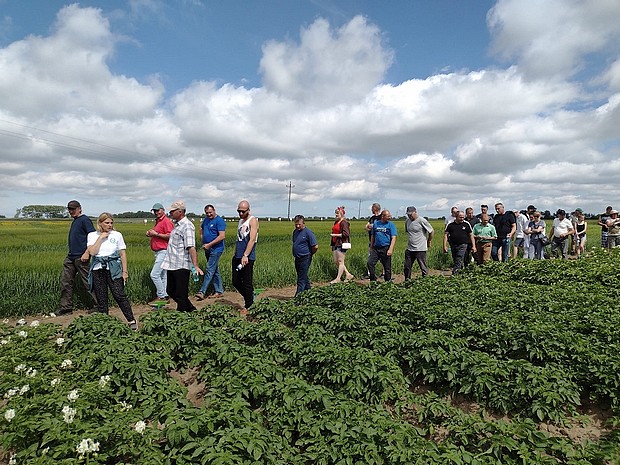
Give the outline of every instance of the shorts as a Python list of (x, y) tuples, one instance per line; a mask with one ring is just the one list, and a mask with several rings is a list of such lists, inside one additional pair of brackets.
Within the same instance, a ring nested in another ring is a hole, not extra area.
[(514, 247), (523, 247), (525, 238), (521, 237), (519, 238), (515, 238), (513, 243)]
[(336, 251), (340, 252), (344, 254), (346, 254), (346, 252), (350, 249), (344, 249), (340, 246), (332, 246), (332, 251)]

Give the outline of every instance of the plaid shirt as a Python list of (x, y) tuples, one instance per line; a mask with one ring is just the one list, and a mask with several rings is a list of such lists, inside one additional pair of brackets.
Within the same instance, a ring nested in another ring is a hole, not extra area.
[(165, 257), (162, 263), (161, 268), (166, 270), (191, 269), (192, 263), (188, 249), (196, 246), (195, 233), (195, 228), (193, 224), (187, 217), (183, 217), (180, 221), (176, 223), (171, 233)]

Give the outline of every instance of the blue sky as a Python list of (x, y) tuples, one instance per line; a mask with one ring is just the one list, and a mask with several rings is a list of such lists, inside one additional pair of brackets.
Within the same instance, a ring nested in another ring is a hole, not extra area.
[(285, 217), (289, 182), (293, 182), (292, 214), (332, 216), (335, 205), (348, 205), (349, 215), (365, 214), (374, 200), (400, 215), (411, 204), (428, 216), (444, 216), (453, 204), (463, 208), (502, 200), (509, 208), (522, 208), (531, 203), (543, 210), (582, 208), (593, 213), (619, 201), (616, 187), (600, 188), (619, 171), (620, 11), (615, 0), (387, 1), (171, 1), (149, 0), (68, 3), (0, 0), (0, 214), (11, 216), (25, 204), (64, 204), (73, 197), (80, 200), (89, 214), (147, 209), (155, 202), (169, 203), (180, 197), (192, 211), (200, 212), (204, 203), (214, 203), (221, 214), (233, 215), (238, 200), (248, 198), (255, 214)]

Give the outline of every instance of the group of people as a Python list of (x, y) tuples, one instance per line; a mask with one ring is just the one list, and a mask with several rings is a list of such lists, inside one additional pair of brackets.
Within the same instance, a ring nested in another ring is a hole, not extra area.
[[(532, 204), (525, 210), (506, 211), (503, 203), (499, 202), (495, 204), (495, 214), (488, 214), (488, 205), (481, 205), (481, 212), (475, 216), (471, 207), (467, 208), (464, 213), (453, 206), (450, 217), (446, 219), (444, 234), (444, 253), (451, 249), (454, 264), (452, 273), (457, 273), (472, 260), (481, 265), (491, 260), (500, 261), (507, 261), (511, 255), (517, 257), (520, 249), (524, 259), (543, 259), (545, 247), (550, 245), (550, 256), (558, 258), (566, 259), (570, 249), (578, 258), (585, 252), (587, 239), (588, 225), (583, 210), (578, 207), (569, 217), (564, 209), (557, 209), (549, 233), (542, 215)], [(610, 248), (620, 245), (620, 222), (617, 211), (608, 205), (605, 214), (601, 215), (598, 222), (602, 229), (601, 236), (601, 247)]]
[[(495, 214), (489, 214), (487, 205), (481, 205), (481, 211), (476, 216), (470, 206), (463, 212), (454, 206), (445, 222), (443, 238), (443, 252), (452, 254), (454, 275), (472, 261), (482, 265), (490, 260), (507, 261), (511, 255), (516, 257), (520, 249), (526, 259), (543, 259), (545, 246), (550, 245), (552, 255), (566, 259), (570, 238), (575, 253), (579, 256), (586, 250), (587, 224), (582, 209), (576, 209), (570, 220), (564, 210), (558, 209), (549, 234), (541, 214), (532, 204), (525, 210), (507, 211), (499, 201), (495, 206)], [(209, 204), (204, 207), (205, 217), (201, 224), (201, 237), (206, 263), (204, 271), (199, 267), (194, 225), (186, 216), (185, 202), (178, 200), (171, 204), (167, 212), (161, 203), (154, 204), (155, 226), (145, 232), (155, 257), (150, 275), (156, 290), (156, 296), (151, 303), (175, 301), (179, 311), (194, 311), (195, 307), (189, 298), (189, 281), (191, 275), (204, 277), (200, 290), (195, 296), (197, 300), (222, 297), (224, 290), (219, 268), (226, 235), (226, 222), (218, 215), (214, 206)], [(107, 211), (99, 215), (95, 228), (77, 200), (71, 200), (67, 207), (72, 220), (68, 240), (69, 252), (64, 261), (61, 283), (60, 315), (71, 312), (74, 277), (78, 274), (95, 303), (94, 311), (108, 313), (108, 288), (132, 329), (138, 329), (125, 289), (128, 274), (126, 248), (122, 234), (114, 229), (114, 218)], [(240, 313), (245, 315), (254, 302), (253, 272), (259, 228), (259, 220), (251, 214), (249, 201), (241, 200), (237, 207), (239, 219), (232, 263), (232, 284), (245, 300)], [(374, 203), (371, 208), (372, 214), (365, 227), (368, 233), (367, 277), (372, 281), (377, 281), (376, 264), (381, 262), (384, 281), (392, 281), (391, 259), (398, 233), (389, 210), (381, 210), (380, 204)], [(404, 278), (410, 279), (415, 260), (423, 276), (428, 275), (427, 252), (433, 240), (434, 230), (428, 220), (419, 215), (415, 207), (411, 206), (406, 209), (405, 229), (407, 240), (404, 261)], [(292, 248), (297, 276), (296, 295), (310, 288), (309, 270), (313, 255), (318, 251), (318, 242), (314, 233), (306, 225), (302, 214), (294, 218), (295, 227), (292, 237)], [(354, 279), (345, 264), (346, 253), (351, 247), (351, 233), (344, 206), (335, 208), (335, 220), (332, 227), (330, 244), (337, 273), (332, 283)], [(616, 211), (610, 205), (599, 219), (602, 247), (609, 248), (620, 245), (620, 220)]]
[[(216, 292), (211, 297), (221, 297), (224, 291), (218, 267), (219, 259), (223, 251), (226, 225), (223, 219), (218, 216), (212, 204), (205, 207), (205, 218), (201, 224), (202, 244), (207, 260), (205, 272), (199, 267), (196, 249), (195, 226), (186, 216), (186, 204), (179, 200), (172, 203), (168, 210), (170, 219), (161, 203), (154, 204), (152, 210), (156, 218), (154, 227), (146, 231), (155, 260), (150, 275), (156, 289), (156, 297), (150, 303), (175, 301), (179, 311), (194, 311), (195, 307), (189, 298), (189, 276), (205, 276), (197, 300), (203, 300), (208, 287), (212, 282)], [(93, 312), (108, 313), (108, 288), (132, 329), (137, 330), (138, 326), (125, 291), (128, 274), (125, 242), (121, 233), (114, 230), (114, 219), (110, 213), (104, 212), (97, 218), (96, 230), (89, 217), (83, 214), (81, 204), (76, 200), (71, 200), (67, 206), (70, 215), (73, 219), (68, 236), (69, 251), (62, 266), (60, 307), (56, 314), (61, 315), (73, 312), (73, 281), (77, 274), (92, 297), (94, 304)], [(239, 221), (235, 251), (232, 261), (234, 286), (244, 298), (244, 306), (240, 312), (244, 316), (254, 300), (253, 269), (258, 231), (258, 219), (251, 215), (249, 202), (243, 199), (237, 206)]]

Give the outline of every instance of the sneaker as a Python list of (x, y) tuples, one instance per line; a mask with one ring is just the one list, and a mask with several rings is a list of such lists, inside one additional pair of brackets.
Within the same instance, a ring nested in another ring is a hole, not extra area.
[(243, 308), (239, 310), (239, 314), (241, 318), (246, 318), (248, 314), (248, 310), (245, 308)]
[(198, 292), (195, 296), (196, 299), (200, 301), (204, 300), (205, 298), (205, 296), (202, 292)]
[(137, 321), (135, 320), (133, 321), (128, 323), (129, 327), (134, 331), (137, 331), (138, 329)]
[(168, 297), (162, 298), (157, 297), (151, 301), (147, 303), (147, 305), (152, 306), (164, 305), (170, 302)]
[(73, 309), (60, 309), (55, 312), (56, 317), (57, 316), (59, 316), (72, 313), (73, 311)]
[(215, 293), (207, 297), (210, 299), (213, 299), (222, 297), (225, 295), (221, 293)]

